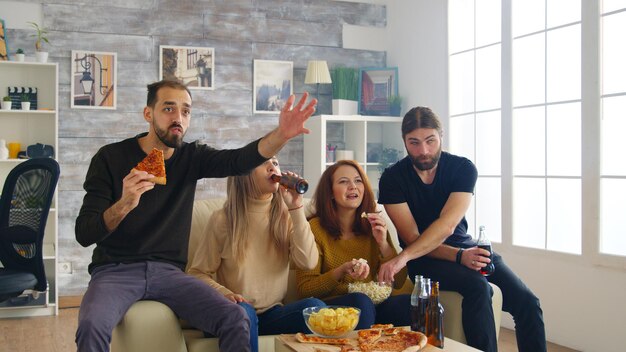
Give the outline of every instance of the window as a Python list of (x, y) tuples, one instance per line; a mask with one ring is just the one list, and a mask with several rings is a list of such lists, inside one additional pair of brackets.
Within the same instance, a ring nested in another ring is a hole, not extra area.
[(512, 147), (513, 181), (512, 244), (522, 246), (578, 254), (582, 253), (581, 174), (581, 26), (581, 1), (532, 0), (512, 0)]
[(500, 212), (501, 206), (501, 113), (501, 78), (500, 74), (501, 42), (501, 15), (500, 0), (450, 0), (450, 37), (450, 130), (447, 136), (450, 152), (466, 157), (474, 162), (478, 170), (478, 178), (472, 205), (466, 216), (469, 228), (468, 232), (474, 235), (478, 234), (478, 226), (485, 225), (490, 239), (495, 242), (500, 242), (502, 233)]
[(623, 34), (626, 30), (626, 1), (604, 0), (601, 15), (602, 36), (601, 55), (602, 72), (601, 83), (601, 155), (600, 178), (600, 225), (599, 252), (605, 254), (626, 256), (626, 239), (623, 228), (623, 219), (626, 212), (626, 164), (623, 160), (623, 134), (626, 129), (626, 117), (624, 113), (626, 109), (626, 54), (623, 49), (624, 45)]
[[(623, 234), (623, 218), (626, 212), (626, 164), (623, 160), (623, 137), (626, 126), (626, 57), (622, 36), (626, 31), (626, 1), (622, 0), (449, 0), (449, 90), (450, 118), (449, 149), (454, 153), (466, 156), (476, 163), (479, 173), (474, 206), (468, 213), (468, 220), (475, 231), (476, 223), (501, 225), (502, 244), (574, 255), (599, 257), (604, 262), (618, 261), (622, 267), (626, 256), (626, 238)], [(488, 206), (481, 205), (482, 199), (491, 199)], [(483, 20), (491, 10), (490, 21)], [(487, 25), (493, 25), (491, 31), (483, 29)]]

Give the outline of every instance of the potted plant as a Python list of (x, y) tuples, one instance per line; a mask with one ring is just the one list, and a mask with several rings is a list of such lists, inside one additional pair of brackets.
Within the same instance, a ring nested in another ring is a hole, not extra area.
[(31, 102), (30, 103), (30, 98), (29, 94), (23, 94), (20, 96), (21, 102), (21, 106), (22, 110), (30, 110), (30, 106)]
[(388, 99), (389, 109), (391, 117), (392, 116), (401, 116), (402, 97), (401, 97), (397, 95), (390, 95)]
[(331, 69), (332, 91), (332, 95), (333, 97), (332, 104), (333, 115), (356, 115), (358, 112), (358, 68), (342, 67), (338, 67), (332, 70)]
[(47, 37), (48, 32), (46, 28), (40, 27), (36, 22), (27, 22), (36, 30), (36, 34), (34, 35), (37, 39), (35, 43), (37, 61), (43, 63), (47, 62), (48, 56), (48, 52), (43, 50), (43, 42), (48, 43), (49, 45), (49, 41)]
[(378, 170), (382, 176), (383, 171), (389, 166), (395, 163), (400, 159), (402, 155), (402, 151), (392, 148), (383, 148), (380, 156), (380, 160), (378, 166)]
[(1, 103), (2, 110), (11, 110), (12, 104), (10, 96), (4, 96)]
[(25, 59), (25, 55), (23, 49), (19, 48), (16, 51), (15, 58), (16, 56), (16, 61), (21, 62), (23, 62)]

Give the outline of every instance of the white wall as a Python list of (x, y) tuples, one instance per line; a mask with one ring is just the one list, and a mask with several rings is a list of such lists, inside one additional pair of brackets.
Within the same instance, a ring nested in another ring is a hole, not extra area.
[[(611, 268), (595, 265), (590, 259), (507, 246), (494, 245), (495, 249), (503, 256), (507, 263), (537, 295), (541, 300), (546, 328), (547, 339), (552, 342), (581, 351), (624, 351), (624, 335), (626, 331), (626, 272), (622, 269)], [(361, 41), (352, 41), (343, 45), (383, 46), (387, 51), (387, 66), (398, 66), (400, 93), (405, 99), (403, 113), (410, 107), (418, 105), (429, 106), (445, 120), (448, 114), (447, 33), (447, 1), (437, 0), (387, 0), (388, 27), (384, 32), (385, 41), (378, 43), (370, 42), (378, 37), (364, 32)], [(514, 323), (508, 314), (503, 314), (503, 327), (514, 328)]]
[(0, 16), (5, 22), (6, 28), (17, 29), (33, 29), (27, 22), (34, 22), (42, 25), (42, 6), (38, 3), (29, 3), (14, 1), (0, 1)]

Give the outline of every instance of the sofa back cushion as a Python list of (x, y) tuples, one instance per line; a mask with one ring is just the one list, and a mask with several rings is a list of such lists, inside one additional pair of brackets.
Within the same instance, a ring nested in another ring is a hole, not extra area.
[[(195, 200), (193, 209), (189, 248), (196, 248), (196, 244), (194, 240), (197, 236), (204, 232), (206, 227), (213, 212), (222, 208), (226, 198), (211, 198), (213, 199)], [(390, 233), (392, 241), (397, 250), (400, 251), (396, 229), (384, 210), (384, 206), (378, 205), (378, 208), (383, 211), (381, 213), (386, 221), (388, 229)], [(315, 210), (310, 198), (304, 198), (305, 214), (308, 218), (313, 214)], [(189, 260), (192, 253), (190, 252), (188, 256)]]

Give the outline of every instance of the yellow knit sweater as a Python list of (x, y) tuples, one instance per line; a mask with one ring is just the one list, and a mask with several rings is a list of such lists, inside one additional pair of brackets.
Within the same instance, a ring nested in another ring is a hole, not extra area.
[[(319, 259), (315, 268), (311, 270), (297, 270), (298, 295), (302, 298), (307, 297), (316, 297), (322, 299), (328, 299), (348, 293), (348, 284), (354, 281), (351, 277), (345, 276), (339, 281), (335, 280), (331, 274), (332, 270), (353, 259), (363, 258), (367, 260), (370, 267), (370, 272), (365, 282), (371, 281), (378, 272), (381, 264), (394, 257), (382, 258), (379, 248), (373, 236), (369, 235), (362, 235), (346, 240), (333, 238), (321, 225), (319, 218), (315, 217), (309, 221), (319, 252)], [(401, 288), (407, 277), (406, 267), (395, 275), (394, 288)], [(388, 232), (387, 237), (388, 243), (394, 248)], [(393, 248), (394, 256), (398, 253)]]

